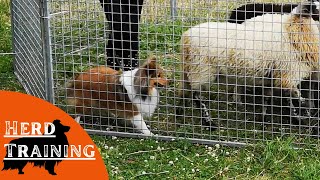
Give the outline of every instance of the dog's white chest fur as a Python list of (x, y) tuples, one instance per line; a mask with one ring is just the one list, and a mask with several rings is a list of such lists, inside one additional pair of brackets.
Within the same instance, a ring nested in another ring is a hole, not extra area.
[(136, 72), (137, 74), (138, 69), (134, 69), (133, 71), (129, 71), (123, 72), (123, 74), (120, 78), (120, 80), (127, 91), (129, 97), (131, 101), (131, 102), (135, 104), (142, 115), (147, 117), (151, 117), (155, 110), (159, 101), (159, 93), (157, 89), (155, 88), (152, 89), (151, 93), (147, 98), (143, 99), (142, 99), (140, 95), (135, 92), (134, 85), (134, 79)]
[(156, 88), (153, 88), (151, 95), (144, 100), (140, 98), (140, 96), (135, 97), (132, 101), (137, 107), (142, 114), (142, 115), (147, 117), (151, 117), (155, 110), (159, 101), (159, 94)]

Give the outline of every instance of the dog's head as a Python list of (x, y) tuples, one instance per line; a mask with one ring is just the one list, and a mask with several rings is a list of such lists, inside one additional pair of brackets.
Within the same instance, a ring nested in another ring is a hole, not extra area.
[[(62, 125), (60, 120), (54, 120), (52, 124), (53, 124), (55, 128), (55, 132), (52, 134), (64, 134), (64, 133), (69, 131), (70, 130), (70, 126), (64, 126), (63, 123)], [(51, 126), (49, 126), (49, 133), (51, 130)]]
[(156, 56), (152, 56), (148, 58), (148, 60), (141, 66), (140, 66), (135, 76), (134, 82), (136, 91), (141, 93), (147, 95), (152, 88), (162, 87), (166, 87), (168, 85), (169, 81), (165, 76), (164, 70), (161, 67), (157, 62)]
[(319, 18), (320, 12), (319, 13), (320, 5), (319, 0), (308, 0), (310, 1), (300, 3), (293, 11), (293, 14), (295, 14), (299, 16), (306, 17), (312, 17), (313, 20), (318, 21), (320, 20)]

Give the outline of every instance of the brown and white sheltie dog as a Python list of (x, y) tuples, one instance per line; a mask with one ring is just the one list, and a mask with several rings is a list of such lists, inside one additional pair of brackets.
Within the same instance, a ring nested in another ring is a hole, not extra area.
[(148, 128), (143, 118), (144, 117), (150, 117), (154, 113), (159, 101), (159, 96), (158, 87), (166, 87), (169, 81), (165, 78), (163, 69), (158, 65), (154, 56), (152, 56), (141, 66), (133, 70), (121, 72), (105, 66), (100, 66), (92, 68), (87, 71), (80, 74), (71, 82), (67, 83), (67, 104), (75, 107), (77, 115), (81, 115), (75, 118), (77, 119), (83, 115), (90, 115), (92, 110), (99, 109), (103, 109), (113, 114), (117, 117), (123, 118), (131, 121), (135, 128), (145, 135), (150, 135), (152, 134)]

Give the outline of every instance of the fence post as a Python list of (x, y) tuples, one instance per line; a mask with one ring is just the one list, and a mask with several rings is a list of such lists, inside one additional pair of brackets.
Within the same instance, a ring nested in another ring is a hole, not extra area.
[(50, 22), (49, 9), (48, 0), (41, 0), (40, 6), (41, 22), (41, 32), (42, 32), (41, 36), (43, 41), (42, 48), (44, 60), (44, 64), (45, 84), (45, 90), (46, 100), (51, 103), (54, 104), (54, 100), (53, 83), (53, 79), (52, 58), (51, 47), (50, 26)]
[(173, 21), (174, 19), (175, 21), (177, 14), (177, 4), (176, 0), (170, 0), (171, 17)]

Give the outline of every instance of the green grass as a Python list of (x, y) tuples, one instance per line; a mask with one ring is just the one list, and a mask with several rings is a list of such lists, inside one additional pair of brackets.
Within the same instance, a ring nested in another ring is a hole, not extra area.
[[(235, 179), (320, 179), (320, 157), (318, 141), (299, 136), (292, 139), (283, 132), (300, 132), (299, 128), (294, 128), (288, 125), (279, 125), (275, 123), (264, 124), (258, 121), (248, 112), (240, 112), (235, 106), (221, 103), (218, 108), (217, 102), (210, 107), (221, 110), (212, 112), (213, 117), (219, 119), (222, 127), (219, 131), (209, 132), (200, 127), (200, 123), (198, 119), (190, 117), (175, 117), (174, 102), (168, 98), (162, 98), (159, 110), (150, 122), (155, 133), (174, 136), (202, 138), (226, 141), (234, 140), (247, 142), (249, 138), (259, 141), (257, 145), (240, 148), (208, 146), (193, 144), (187, 141), (162, 142), (150, 139), (143, 140), (124, 138), (114, 138), (99, 136), (91, 136), (100, 150), (110, 175), (112, 179)], [(178, 62), (179, 40), (182, 33), (187, 27), (203, 20), (189, 17), (198, 17), (222, 19), (227, 15), (224, 10), (231, 9), (244, 1), (226, 4), (222, 1), (203, 1), (194, 4), (193, 11), (184, 11), (181, 7), (191, 7), (190, 1), (178, 1), (179, 16), (184, 17), (174, 22), (169, 19), (168, 1), (150, 0), (143, 12), (153, 16), (143, 16), (141, 28), (141, 58), (146, 58), (151, 51), (161, 59), (161, 63), (168, 71), (168, 77), (172, 79), (180, 78), (177, 70)], [(52, 20), (57, 25), (52, 28), (55, 42), (74, 45), (67, 47), (57, 47), (54, 57), (57, 61), (55, 65), (55, 85), (59, 94), (56, 98), (60, 107), (64, 108), (64, 96), (63, 85), (66, 79), (71, 78), (77, 72), (87, 69), (89, 65), (104, 64), (104, 39), (94, 39), (103, 36), (103, 14), (98, 14), (93, 11), (84, 15), (74, 9), (74, 14), (67, 14)], [(16, 91), (23, 91), (13, 74), (13, 63), (11, 55), (1, 55), (12, 51), (11, 44), (10, 18), (8, 1), (0, 1), (0, 85), (0, 89)], [(174, 97), (177, 84), (172, 83), (167, 91), (163, 92), (162, 96)], [(210, 100), (221, 100), (227, 98), (223, 93), (210, 95)], [(198, 115), (196, 111), (186, 107), (187, 116)], [(297, 143), (303, 143), (304, 150), (293, 149), (293, 145)], [(60, 9), (78, 8), (77, 6), (69, 7), (65, 4), (63, 8), (57, 3), (55, 8)], [(98, 21), (79, 21), (78, 19), (84, 16), (89, 20), (98, 17)], [(76, 53), (71, 53), (89, 45), (90, 47)], [(238, 121), (226, 121), (237, 116)], [(216, 14), (216, 8), (224, 12)], [(222, 87), (219, 92), (226, 91)], [(225, 113), (226, 109), (233, 112)], [(87, 8), (82, 1), (83, 8)], [(64, 27), (60, 30), (56, 27)], [(260, 141), (268, 139), (272, 141)], [(244, 116), (248, 119), (243, 121)], [(206, 10), (212, 7), (209, 12)]]
[(292, 145), (292, 139), (280, 140), (275, 140), (268, 143), (260, 143), (254, 146), (249, 146), (241, 148), (235, 148), (216, 146), (208, 146), (191, 144), (187, 141), (164, 142), (152, 140), (144, 140), (115, 138), (93, 137), (94, 140), (99, 147), (103, 158), (107, 166), (108, 171), (112, 179), (230, 179), (306, 179), (318, 179), (320, 176), (319, 162), (320, 157), (319, 148), (311, 147), (307, 150), (296, 150)]
[(8, 55), (4, 53), (12, 53), (11, 32), (10, 12), (9, 11), (9, 1), (5, 0), (7, 1), (0, 1), (1, 2), (0, 11), (0, 90), (22, 91), (23, 91), (23, 89), (17, 81), (17, 80), (13, 73), (13, 62), (12, 55)]

